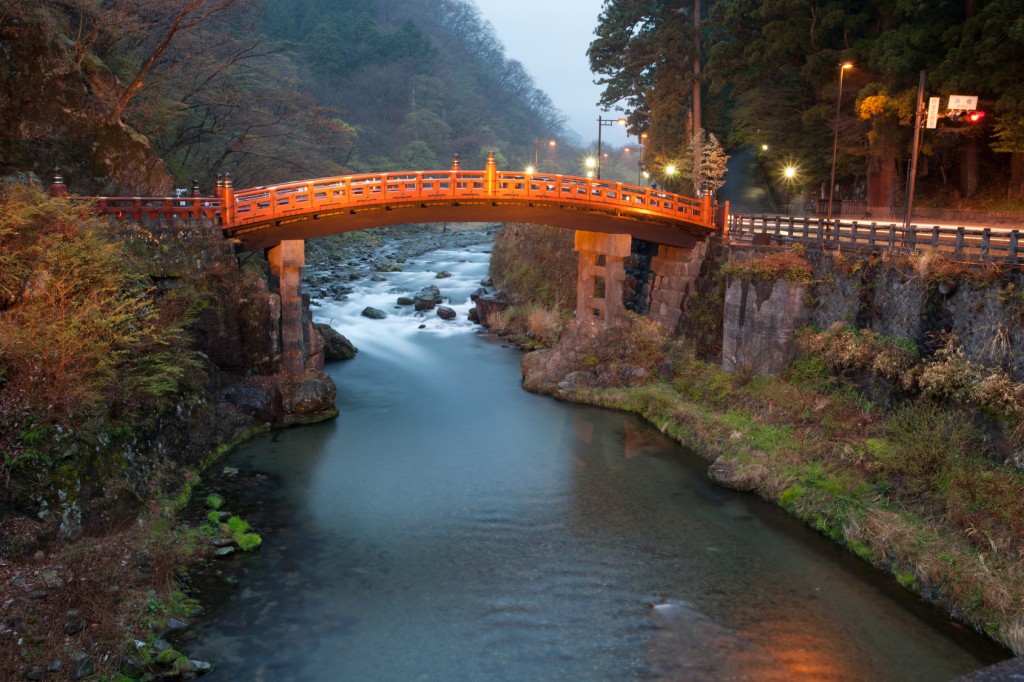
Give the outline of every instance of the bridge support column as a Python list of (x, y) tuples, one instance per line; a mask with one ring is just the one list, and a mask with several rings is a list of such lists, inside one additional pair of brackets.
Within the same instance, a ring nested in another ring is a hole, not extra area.
[(278, 293), (281, 300), (281, 324), (282, 370), (288, 374), (298, 376), (303, 374), (305, 353), (303, 338), (301, 283), (301, 269), (304, 264), (304, 240), (283, 240), (277, 245), (266, 250), (266, 255), (269, 265), (270, 290)]
[(648, 316), (670, 331), (675, 331), (683, 314), (687, 299), (697, 293), (697, 282), (707, 252), (708, 242), (699, 242), (691, 249), (659, 245), (650, 265), (653, 276), (651, 281)]
[(575, 234), (575, 249), (579, 255), (576, 318), (578, 323), (599, 323), (610, 326), (615, 325), (622, 317), (625, 311), (623, 300), (625, 276), (624, 261), (630, 255), (632, 237), (624, 234), (607, 234), (577, 230)]

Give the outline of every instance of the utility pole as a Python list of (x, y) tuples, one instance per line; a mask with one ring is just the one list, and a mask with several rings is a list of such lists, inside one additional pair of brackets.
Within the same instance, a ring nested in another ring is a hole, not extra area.
[(700, 83), (701, 65), (701, 4), (700, 0), (694, 0), (694, 26), (695, 30), (693, 67), (694, 71), (694, 78), (692, 88), (692, 105), (693, 113), (692, 136), (694, 151), (694, 160), (692, 178), (696, 191), (701, 191), (699, 182), (702, 164), (701, 135), (701, 87)]
[(917, 171), (917, 166), (922, 126), (923, 101), (926, 71), (921, 69), (919, 80), (919, 86), (916, 103), (913, 144), (910, 173), (908, 180), (904, 224), (904, 230), (909, 229), (911, 218)]

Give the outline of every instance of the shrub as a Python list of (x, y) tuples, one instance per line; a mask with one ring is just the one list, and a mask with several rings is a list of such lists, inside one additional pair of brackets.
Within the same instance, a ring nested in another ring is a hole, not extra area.
[(724, 276), (760, 281), (772, 281), (783, 280), (801, 283), (810, 283), (812, 279), (812, 270), (811, 265), (804, 257), (804, 248), (800, 245), (796, 245), (789, 251), (770, 253), (748, 261), (740, 262), (730, 262), (722, 267), (721, 272)]
[(934, 488), (940, 475), (944, 473), (954, 461), (969, 454), (974, 441), (970, 419), (961, 411), (947, 409), (928, 401), (918, 401), (901, 406), (893, 411), (886, 420), (886, 433), (896, 453), (881, 460), (884, 468), (900, 476), (910, 492), (920, 492)]
[(574, 310), (576, 301), (576, 286), (578, 257), (574, 249), (573, 231), (554, 227), (520, 224), (508, 224), (497, 233), (491, 259), (490, 272), (496, 285), (513, 293), (519, 298), (535, 302), (552, 310)]
[(856, 372), (869, 371), (894, 382), (899, 382), (907, 371), (920, 361), (920, 353), (912, 339), (885, 337), (867, 329), (855, 329), (838, 321), (825, 332), (816, 332), (810, 328), (799, 331), (796, 342), (803, 353), (818, 357), (832, 370), (838, 372)]
[(186, 331), (188, 306), (164, 306), (172, 298), (159, 296), (152, 286), (149, 271), (154, 244), (151, 238), (127, 228), (117, 231), (93, 216), (87, 203), (53, 199), (28, 186), (0, 184), (0, 334), (0, 477), (7, 481), (6, 495), (16, 499), (51, 472), (49, 452), (73, 453), (79, 445), (102, 453), (91, 465), (101, 476), (116, 473), (118, 466), (113, 444), (130, 440), (160, 412), (171, 407), (182, 388), (190, 387), (200, 364)]

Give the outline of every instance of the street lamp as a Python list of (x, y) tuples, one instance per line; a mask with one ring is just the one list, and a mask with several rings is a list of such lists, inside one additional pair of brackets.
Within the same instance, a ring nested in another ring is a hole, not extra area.
[(833, 206), (833, 199), (835, 192), (835, 170), (837, 154), (838, 132), (838, 128), (841, 103), (843, 78), (845, 70), (853, 68), (852, 62), (844, 62), (840, 65), (839, 76), (839, 83), (834, 128), (834, 137), (831, 170), (831, 176), (828, 190), (829, 194), (827, 220), (831, 221)]
[(550, 147), (555, 147), (557, 143), (553, 139), (545, 141), (541, 140), (534, 140), (535, 150), (535, 159), (534, 168), (539, 168), (539, 148), (542, 144), (546, 144)]
[(794, 166), (786, 166), (783, 171), (786, 187), (786, 213), (788, 217), (790, 213), (791, 196), (792, 184), (796, 178), (797, 170)]
[(643, 167), (643, 156), (645, 147), (645, 143), (648, 137), (648, 133), (642, 133), (639, 138), (639, 147), (638, 170), (638, 184), (642, 184), (641, 178)]
[(601, 178), (602, 139), (602, 127), (618, 124), (625, 126), (627, 122), (626, 119), (621, 117), (616, 119), (604, 119), (599, 116), (597, 120), (598, 124), (597, 164), (596, 175), (597, 179)]

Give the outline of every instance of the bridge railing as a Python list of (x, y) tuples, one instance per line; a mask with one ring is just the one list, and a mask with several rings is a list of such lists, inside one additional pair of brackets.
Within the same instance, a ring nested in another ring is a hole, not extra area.
[(215, 197), (179, 197), (175, 198), (151, 197), (94, 197), (88, 199), (96, 202), (98, 212), (114, 219), (143, 223), (170, 222), (177, 220), (195, 220), (204, 219), (219, 222), (223, 207), (222, 199)]
[(857, 221), (827, 220), (823, 218), (743, 215), (734, 213), (729, 219), (729, 237), (732, 242), (750, 239), (756, 244), (759, 236), (762, 243), (796, 241), (813, 242), (826, 245), (895, 250), (934, 249), (968, 259), (1017, 261), (1024, 257), (1021, 247), (1021, 230), (1003, 228), (926, 225), (913, 224), (906, 228), (901, 224)]
[(234, 218), (230, 224), (239, 226), (308, 213), (357, 208), (364, 205), (439, 200), (509, 199), (567, 203), (598, 208), (621, 209), (711, 225), (711, 217), (700, 200), (630, 184), (574, 176), (497, 172), (491, 182), (486, 171), (450, 170), (382, 173), (330, 177), (246, 189), (234, 192)]

